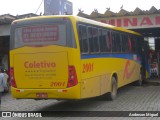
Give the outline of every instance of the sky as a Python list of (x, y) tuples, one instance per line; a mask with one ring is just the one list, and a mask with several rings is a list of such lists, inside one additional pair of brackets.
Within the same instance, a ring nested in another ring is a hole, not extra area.
[[(148, 10), (153, 6), (154, 6), (158, 9), (160, 9), (160, 1), (158, 0), (68, 0), (71, 1), (73, 4), (73, 14), (76, 15), (78, 14), (78, 9), (82, 9), (86, 14), (91, 14), (91, 12), (95, 9), (97, 9), (99, 13), (105, 13), (106, 9), (106, 8), (110, 8), (111, 11), (115, 12), (119, 12), (122, 5), (123, 5), (123, 9), (127, 10), (128, 11), (134, 11), (136, 7), (138, 7), (143, 10)], [(30, 13), (35, 13), (40, 14), (41, 12), (44, 13), (44, 7), (43, 2), (41, 6), (39, 5), (41, 4), (42, 0), (0, 0), (0, 15), (4, 14), (19, 15)], [(40, 6), (40, 9), (39, 7)]]

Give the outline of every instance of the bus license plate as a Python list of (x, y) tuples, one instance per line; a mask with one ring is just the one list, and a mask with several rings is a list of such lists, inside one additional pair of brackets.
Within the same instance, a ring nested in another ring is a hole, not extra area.
[(48, 94), (46, 93), (36, 93), (36, 96), (39, 98), (48, 98)]

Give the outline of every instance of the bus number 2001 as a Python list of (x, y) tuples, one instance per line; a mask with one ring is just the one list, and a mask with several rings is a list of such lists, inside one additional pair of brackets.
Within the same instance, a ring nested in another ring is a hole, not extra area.
[(65, 82), (51, 82), (50, 86), (53, 87), (57, 87), (55, 86), (59, 87), (57, 86), (61, 87), (59, 86), (65, 86)]
[(94, 67), (93, 63), (85, 63), (87, 64), (83, 64), (83, 72), (82, 70), (83, 73), (92, 72), (93, 70), (93, 65)]

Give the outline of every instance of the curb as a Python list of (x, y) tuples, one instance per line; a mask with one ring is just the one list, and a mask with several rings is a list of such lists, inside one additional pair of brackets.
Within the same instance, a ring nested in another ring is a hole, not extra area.
[(159, 86), (160, 86), (160, 80), (152, 80), (148, 79), (150, 80), (144, 80), (143, 83), (148, 85)]

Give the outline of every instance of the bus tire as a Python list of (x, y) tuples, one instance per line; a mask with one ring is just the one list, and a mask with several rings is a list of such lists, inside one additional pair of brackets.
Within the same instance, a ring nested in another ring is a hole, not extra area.
[(117, 81), (115, 77), (113, 76), (112, 75), (111, 86), (111, 90), (108, 94), (107, 92), (107, 100), (113, 101), (116, 97), (117, 95), (117, 88), (118, 84), (117, 86)]
[(142, 86), (143, 80), (143, 75), (141, 70), (140, 72), (140, 76), (139, 80), (135, 81), (135, 85), (138, 86)]
[(142, 86), (142, 80), (137, 80), (135, 83), (136, 86)]

